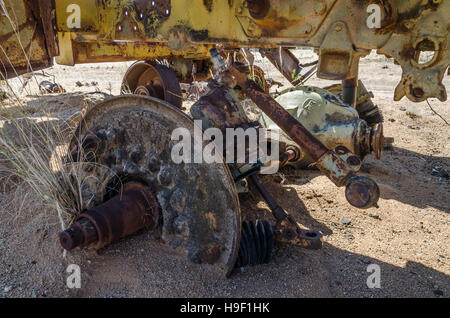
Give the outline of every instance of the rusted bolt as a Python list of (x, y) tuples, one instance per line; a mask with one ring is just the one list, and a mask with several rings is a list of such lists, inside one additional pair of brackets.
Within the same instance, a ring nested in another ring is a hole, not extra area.
[(413, 27), (413, 23), (409, 21), (405, 21), (403, 25), (406, 27), (404, 28), (411, 29)]
[(317, 2), (317, 3), (314, 8), (315, 13), (321, 15), (325, 12), (326, 8), (326, 5), (325, 4), (321, 2)]
[(344, 29), (343, 28), (342, 24), (337, 24), (335, 27), (335, 31), (338, 32), (340, 32)]
[(250, 35), (254, 35), (257, 29), (257, 27), (254, 23), (250, 23), (247, 29), (247, 30), (249, 34)]
[(304, 33), (307, 34), (311, 33), (312, 31), (312, 25), (308, 23), (306, 25), (305, 23), (304, 29)]
[(354, 156), (350, 156), (347, 160), (347, 163), (352, 166), (359, 166), (361, 165), (361, 161), (358, 157)]

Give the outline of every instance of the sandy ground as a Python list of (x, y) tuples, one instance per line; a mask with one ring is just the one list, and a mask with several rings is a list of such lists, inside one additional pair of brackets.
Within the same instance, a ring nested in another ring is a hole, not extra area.
[[(153, 239), (149, 232), (141, 232), (109, 246), (97, 252), (79, 249), (64, 256), (56, 238), (60, 228), (55, 212), (42, 205), (26, 188), (19, 188), (17, 192), (2, 192), (0, 199), (0, 297), (450, 297), (450, 178), (443, 171), (450, 171), (450, 127), (431, 111), (426, 103), (414, 104), (405, 99), (399, 102), (392, 102), (393, 92), (401, 74), (400, 67), (383, 57), (372, 55), (361, 62), (360, 75), (365, 84), (375, 95), (375, 101), (383, 110), (385, 118), (385, 135), (395, 137), (395, 148), (383, 154), (382, 160), (378, 161), (371, 155), (364, 162), (361, 174), (374, 178), (380, 186), (381, 192), (380, 208), (361, 211), (346, 204), (343, 189), (338, 189), (325, 177), (316, 171), (297, 171), (287, 168), (276, 176), (264, 177), (263, 181), (281, 205), (303, 225), (324, 232), (324, 248), (319, 251), (311, 251), (284, 244), (277, 244), (274, 258), (269, 264), (248, 268), (228, 279), (215, 279), (201, 266), (191, 264), (171, 252), (171, 248)], [(52, 107), (52, 111), (62, 117), (70, 117), (79, 110), (80, 95), (96, 92), (118, 94), (122, 77), (129, 63), (82, 65), (74, 67), (56, 66), (47, 70), (68, 92), (60, 97), (36, 97), (36, 83), (30, 83), (20, 96), (30, 109), (30, 116), (39, 116), (41, 101)], [(267, 206), (256, 193), (241, 196), (243, 219), (271, 219)], [(82, 289), (70, 291), (66, 286), (67, 264), (79, 264), (82, 270)], [(366, 282), (369, 274), (366, 269), (372, 263), (381, 267), (381, 289), (368, 289)], [(449, 102), (443, 103), (431, 99), (432, 107), (445, 118), (450, 121)], [(273, 79), (288, 84), (265, 61), (259, 60), (259, 64)], [(309, 85), (326, 86), (332, 83), (313, 78)], [(296, 52), (307, 61), (313, 57), (309, 52)], [(27, 199), (17, 216), (17, 202)], [(16, 80), (11, 83), (16, 89), (20, 83)], [(450, 81), (447, 76), (444, 84), (449, 87)]]

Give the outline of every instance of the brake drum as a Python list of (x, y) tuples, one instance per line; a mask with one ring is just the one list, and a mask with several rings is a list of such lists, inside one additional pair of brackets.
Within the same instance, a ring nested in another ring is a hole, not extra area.
[[(165, 102), (151, 97), (132, 95), (125, 95), (110, 99), (98, 105), (88, 112), (79, 125), (70, 146), (74, 159), (80, 158), (80, 152), (86, 153), (83, 169), (84, 176), (80, 191), (82, 195), (83, 209), (87, 209), (102, 203), (118, 193), (122, 185), (128, 182), (139, 182), (146, 185), (157, 198), (162, 212), (162, 219), (158, 229), (163, 240), (176, 250), (185, 254), (189, 260), (195, 263), (212, 264), (215, 270), (227, 275), (231, 272), (236, 261), (240, 239), (241, 227), (241, 219), (239, 201), (234, 182), (226, 164), (187, 163), (175, 164), (171, 156), (172, 148), (178, 142), (171, 140), (172, 132), (177, 128), (184, 128), (190, 132), (192, 145), (194, 141), (194, 121), (175, 107)], [(201, 144), (204, 140), (195, 140)]]

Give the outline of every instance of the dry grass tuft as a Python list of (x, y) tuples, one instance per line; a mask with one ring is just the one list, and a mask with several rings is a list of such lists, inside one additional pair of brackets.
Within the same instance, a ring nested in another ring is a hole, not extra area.
[[(9, 80), (0, 77), (0, 90), (6, 93), (0, 99), (0, 186), (3, 193), (8, 192), (7, 196), (13, 196), (12, 200), (5, 200), (17, 206), (6, 208), (15, 214), (11, 219), (18, 217), (29, 204), (36, 204), (35, 198), (44, 206), (46, 211), (57, 216), (62, 229), (66, 228), (76, 214), (80, 213), (88, 204), (83, 197), (81, 193), (85, 179), (85, 164), (75, 164), (69, 152), (68, 142), (73, 133), (73, 122), (59, 118), (43, 102), (34, 107), (39, 109), (39, 117), (31, 117), (30, 109), (22, 97), (24, 92), (13, 88)], [(14, 14), (6, 14), (17, 38), (17, 43), (21, 45), (21, 39), (15, 23), (11, 18)], [(28, 65), (31, 73), (27, 75), (27, 79), (32, 78), (34, 73), (31, 65)], [(26, 94), (42, 95), (40, 91), (31, 92), (29, 87)], [(24, 55), (32, 55), (21, 46)], [(24, 193), (24, 189), (32, 190)]]

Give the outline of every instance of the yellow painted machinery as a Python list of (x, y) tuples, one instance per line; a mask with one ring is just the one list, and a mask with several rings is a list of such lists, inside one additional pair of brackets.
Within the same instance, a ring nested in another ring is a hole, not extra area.
[[(395, 90), (394, 101), (406, 97), (415, 103), (435, 98), (446, 102), (447, 96), (442, 80), (450, 64), (450, 0), (95, 0), (0, 0), (0, 76), (6, 79), (51, 66), (54, 62), (71, 66), (82, 63), (135, 61), (123, 79), (122, 96), (107, 101), (92, 109), (81, 122), (70, 145), (73, 162), (85, 160), (99, 164), (84, 171), (89, 178), (81, 192), (87, 204), (71, 228), (61, 234), (61, 245), (69, 250), (77, 246), (102, 246), (144, 227), (157, 231), (175, 249), (184, 251), (190, 260), (197, 263), (211, 264), (222, 273), (230, 274), (233, 268), (265, 262), (270, 258), (274, 238), (311, 248), (321, 248), (321, 233), (305, 230), (275, 202), (256, 175), (266, 168), (262, 164), (246, 165), (173, 163), (171, 157), (171, 132), (179, 127), (195, 132), (194, 119), (203, 122), (202, 128), (246, 128), (251, 127), (282, 128), (279, 164), (313, 164), (337, 186), (344, 187), (348, 202), (358, 208), (369, 208), (377, 205), (380, 190), (373, 180), (357, 176), (363, 157), (373, 151), (379, 159), (385, 141), (381, 115), (358, 76), (359, 61), (373, 50), (395, 60), (402, 68), (402, 78)], [(242, 223), (235, 183), (240, 187), (243, 180), (258, 189), (272, 211), (277, 223), (273, 226), (266, 222)], [(275, 99), (269, 93), (270, 84), (265, 79), (264, 72), (253, 64), (255, 51), (267, 58), (295, 88), (285, 92)], [(182, 85), (209, 81), (207, 90), (199, 95), (189, 114), (183, 113)], [(311, 73), (303, 70), (312, 67), (319, 78), (342, 81), (341, 85), (324, 89), (301, 86)], [(317, 62), (304, 66), (289, 49), (312, 46), (319, 57)], [(251, 122), (240, 105), (244, 98), (251, 100), (265, 114), (256, 122)]]

